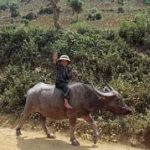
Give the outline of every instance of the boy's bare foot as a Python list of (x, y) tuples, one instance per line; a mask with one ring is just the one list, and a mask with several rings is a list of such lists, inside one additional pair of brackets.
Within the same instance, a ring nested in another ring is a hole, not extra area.
[(64, 106), (68, 109), (73, 109), (73, 107), (69, 104), (67, 99), (65, 99), (64, 102)]

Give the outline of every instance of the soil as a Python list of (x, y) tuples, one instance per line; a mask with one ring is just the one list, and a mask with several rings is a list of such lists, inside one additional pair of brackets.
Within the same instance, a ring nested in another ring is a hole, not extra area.
[(56, 139), (48, 139), (43, 132), (39, 127), (32, 128), (33, 126), (34, 125), (30, 122), (27, 123), (23, 129), (22, 134), (21, 136), (17, 137), (15, 134), (15, 128), (18, 119), (14, 115), (0, 114), (0, 150), (70, 150), (70, 149), (74, 150), (78, 149), (76, 150), (145, 150), (141, 148), (137, 148), (129, 145), (116, 143), (107, 143), (103, 142), (97, 143), (95, 146), (92, 142), (85, 140), (78, 138), (80, 139), (78, 139), (81, 145), (78, 147), (72, 146), (69, 142), (69, 134), (63, 133), (56, 133)]

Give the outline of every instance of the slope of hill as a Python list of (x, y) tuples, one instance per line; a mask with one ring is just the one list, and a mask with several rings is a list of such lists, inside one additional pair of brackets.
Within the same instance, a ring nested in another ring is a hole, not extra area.
[[(119, 4), (116, 2), (108, 2), (110, 1), (101, 2), (97, 0), (89, 1), (91, 0), (84, 1), (83, 6), (83, 10), (79, 16), (79, 22), (77, 22), (73, 23), (74, 17), (71, 10), (67, 4), (66, 0), (61, 0), (60, 7), (61, 5), (61, 11), (60, 23), (62, 27), (68, 30), (76, 29), (80, 26), (87, 26), (91, 27), (96, 28), (114, 29), (118, 27), (120, 22), (124, 20), (133, 20), (134, 16), (139, 13), (143, 11), (147, 8), (149, 7), (140, 2), (138, 2), (135, 0), (129, 1), (125, 1), (124, 5), (123, 6)], [(38, 11), (39, 13), (40, 9), (48, 6), (48, 2), (44, 0), (38, 0), (34, 1), (30, 0), (29, 3), (21, 2), (23, 3), (18, 3), (20, 16), (16, 18), (12, 18), (10, 17), (10, 13), (7, 13), (1, 12), (0, 15), (3, 19), (0, 20), (1, 27), (8, 25), (14, 24), (18, 25), (22, 25), (21, 20), (22, 17), (30, 12), (33, 12), (39, 16), (36, 20), (31, 21), (28, 25), (30, 27), (35, 26), (39, 27), (48, 28), (46, 29), (53, 27), (53, 19), (52, 15), (45, 15), (47, 16), (38, 15)], [(87, 17), (90, 10), (94, 8), (96, 8), (101, 11), (102, 18), (101, 20), (93, 21), (87, 21)], [(123, 8), (124, 12), (125, 13), (116, 13), (118, 12), (118, 8)]]

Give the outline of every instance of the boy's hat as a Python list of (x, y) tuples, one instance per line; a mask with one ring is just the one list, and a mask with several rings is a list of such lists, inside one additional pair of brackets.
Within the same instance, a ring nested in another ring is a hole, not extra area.
[(64, 60), (68, 60), (66, 61), (71, 62), (70, 58), (68, 57), (70, 56), (65, 55), (61, 55), (59, 59), (57, 60), (59, 61)]

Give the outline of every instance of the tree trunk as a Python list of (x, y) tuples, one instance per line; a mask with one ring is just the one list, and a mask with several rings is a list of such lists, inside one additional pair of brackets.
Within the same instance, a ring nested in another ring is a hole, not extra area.
[(48, 0), (50, 1), (53, 8), (53, 16), (54, 26), (56, 29), (60, 29), (60, 26), (58, 20), (59, 22), (60, 12), (60, 7), (57, 5), (60, 0)]

